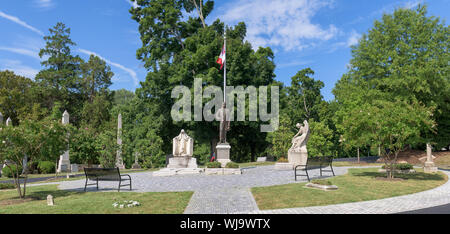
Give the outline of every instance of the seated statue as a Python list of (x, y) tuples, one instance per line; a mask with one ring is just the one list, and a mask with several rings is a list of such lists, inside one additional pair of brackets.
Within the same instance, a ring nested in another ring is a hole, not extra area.
[(309, 125), (306, 119), (303, 123), (303, 125), (299, 123), (297, 123), (296, 127), (300, 129), (299, 130), (292, 140), (292, 145), (290, 149), (289, 148), (289, 152), (307, 152), (306, 146), (309, 138), (310, 132)]

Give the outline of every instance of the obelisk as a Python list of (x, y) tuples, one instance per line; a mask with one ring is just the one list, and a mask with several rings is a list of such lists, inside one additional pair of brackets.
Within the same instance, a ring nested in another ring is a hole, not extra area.
[(117, 150), (116, 161), (116, 167), (118, 167), (120, 169), (125, 169), (125, 167), (123, 161), (122, 154), (121, 156), (122, 150), (122, 116), (119, 112), (118, 119), (118, 127), (117, 138), (117, 142), (119, 149)]
[[(70, 170), (70, 166), (69, 151), (69, 147), (67, 147), (67, 149), (64, 153), (64, 154), (60, 156), (60, 160), (59, 160), (57, 172), (69, 172)], [(62, 124), (65, 125), (69, 124), (69, 120), (70, 116), (66, 109), (66, 111), (63, 113), (62, 120)]]

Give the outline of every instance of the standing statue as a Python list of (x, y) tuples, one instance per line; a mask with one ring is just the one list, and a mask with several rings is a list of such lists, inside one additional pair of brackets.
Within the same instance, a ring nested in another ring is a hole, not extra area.
[(184, 130), (181, 130), (181, 132), (178, 136), (173, 139), (173, 156), (176, 157), (181, 157), (185, 156), (192, 157), (193, 153), (193, 139), (186, 134)]
[(300, 129), (299, 130), (292, 140), (292, 145), (288, 152), (288, 159), (289, 163), (292, 163), (294, 167), (297, 165), (306, 165), (307, 160), (308, 156), (307, 147), (307, 143), (309, 138), (310, 132), (309, 124), (306, 119), (303, 123), (304, 124), (297, 123), (296, 127)]
[(230, 129), (230, 125), (229, 116), (230, 115), (229, 111), (226, 107), (226, 103), (224, 102), (221, 109), (218, 110), (215, 117), (217, 121), (220, 121), (220, 126), (219, 140), (219, 144), (222, 143), (227, 143), (226, 138), (227, 131), (231, 130)]

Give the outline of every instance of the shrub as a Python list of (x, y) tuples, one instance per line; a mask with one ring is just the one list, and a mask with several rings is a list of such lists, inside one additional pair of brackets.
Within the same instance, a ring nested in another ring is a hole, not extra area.
[(313, 184), (324, 185), (332, 185), (332, 182), (327, 180), (313, 180), (311, 181)]
[(55, 169), (56, 165), (54, 162), (48, 161), (40, 161), (38, 164), (38, 169), (41, 174), (48, 174), (55, 173)]
[(14, 184), (4, 183), (0, 183), (0, 190), (5, 189), (12, 189), (16, 188)]
[[(413, 165), (412, 165), (408, 163), (401, 163), (399, 164), (394, 164), (394, 168), (397, 170), (409, 170), (413, 169)], [(386, 169), (386, 165), (384, 165), (383, 164), (382, 169)]]
[(281, 157), (276, 161), (280, 163), (285, 163), (289, 162), (287, 158), (283, 157)]
[(237, 163), (233, 162), (228, 162), (225, 167), (228, 168), (239, 168), (239, 165)]
[(210, 162), (206, 163), (206, 167), (209, 168), (221, 168), (221, 163), (216, 161), (212, 162)]
[(21, 166), (11, 165), (10, 166), (12, 170), (7, 166), (5, 166), (2, 170), (2, 176), (6, 177), (11, 178), (13, 177), (13, 173), (16, 174), (18, 168), (19, 173), (20, 171), (19, 175), (22, 171), (22, 167)]

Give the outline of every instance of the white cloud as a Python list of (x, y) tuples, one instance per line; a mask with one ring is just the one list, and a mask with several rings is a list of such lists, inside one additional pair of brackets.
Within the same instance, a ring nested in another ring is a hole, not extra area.
[(0, 50), (5, 51), (6, 51), (18, 54), (24, 55), (40, 60), (40, 58), (37, 51), (35, 51), (27, 49), (22, 48), (4, 47), (0, 47)]
[(415, 1), (409, 1), (405, 3), (404, 2), (403, 8), (410, 9), (417, 7), (419, 4), (423, 4), (423, 0), (419, 0)]
[(333, 0), (239, 0), (238, 2), (234, 2), (226, 7), (226, 12), (220, 17), (228, 24), (235, 24), (241, 21), (245, 22), (247, 26), (247, 38), (256, 49), (260, 46), (279, 46), (285, 50), (301, 50), (311, 46), (311, 42), (318, 40), (326, 41), (335, 37), (339, 31), (333, 24), (323, 27), (322, 25), (313, 23), (312, 19), (320, 9), (333, 6)]
[(138, 6), (137, 2), (136, 1), (132, 2), (131, 0), (124, 0), (126, 1), (132, 6), (134, 7), (132, 8), (137, 8)]
[(350, 35), (350, 36), (347, 41), (347, 45), (348, 47), (358, 44), (360, 37), (361, 39), (361, 34), (360, 34), (353, 30)]
[(106, 62), (107, 63), (128, 73), (132, 78), (134, 82), (134, 84), (136, 87), (139, 83), (136, 72), (120, 64), (116, 63), (113, 62), (105, 58), (94, 52), (88, 50), (82, 49), (78, 49), (79, 52), (89, 55), (94, 55), (100, 58)]
[(2, 59), (1, 61), (0, 59), (1, 65), (0, 70), (10, 70), (14, 72), (15, 74), (26, 77), (32, 79), (34, 79), (36, 75), (39, 71), (36, 69), (23, 65), (21, 61), (17, 60)]
[(49, 8), (54, 6), (54, 2), (51, 0), (35, 0), (36, 5), (41, 8)]
[(21, 20), (17, 17), (10, 15), (7, 14), (1, 11), (0, 12), (0, 17), (4, 18), (20, 25), (26, 28), (31, 30), (36, 33), (37, 33), (42, 36), (44, 35), (41, 31), (31, 26), (25, 22)]

